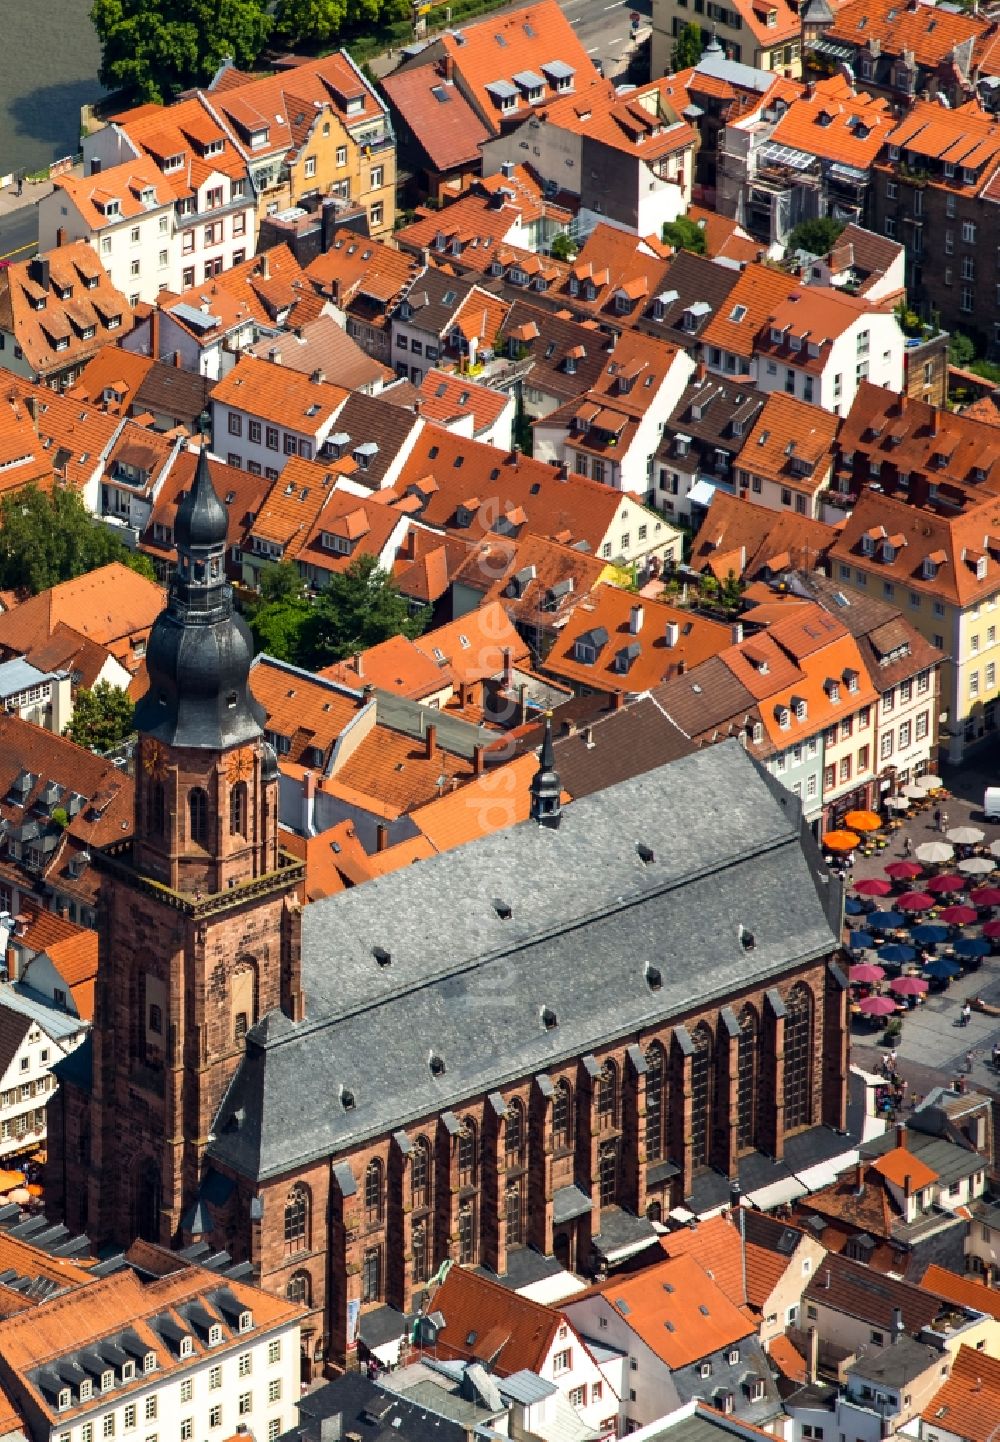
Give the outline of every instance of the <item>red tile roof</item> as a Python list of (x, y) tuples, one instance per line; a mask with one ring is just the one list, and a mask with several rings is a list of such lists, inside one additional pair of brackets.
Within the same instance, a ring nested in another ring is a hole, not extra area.
[(969, 1346), (962, 1346), (956, 1355), (949, 1378), (921, 1413), (924, 1433), (929, 1436), (942, 1432), (966, 1442), (990, 1442), (996, 1435), (997, 1420), (1000, 1416), (1000, 1360)]
[(563, 1319), (559, 1312), (453, 1263), (440, 1284), (429, 1293), (425, 1305), (426, 1314), (437, 1311), (443, 1315), (446, 1325), (438, 1332), (437, 1353), (442, 1359), (459, 1358), (491, 1362), (497, 1376), (506, 1377), (523, 1369), (538, 1372), (548, 1355)]
[(950, 59), (956, 46), (979, 39), (989, 28), (987, 21), (974, 15), (940, 10), (937, 6), (921, 3), (915, 0), (853, 0), (836, 13), (833, 23), (825, 33), (831, 41), (860, 46), (871, 46), (873, 41), (879, 45), (881, 53), (896, 55), (911, 52), (918, 66), (934, 69)]
[(446, 78), (444, 64), (423, 64), (387, 75), (379, 83), (406, 129), (412, 133), (424, 151), (434, 170), (444, 173), (466, 167), (478, 169), (480, 162), (480, 145), (494, 134), (456, 84)]
[[(89, 243), (82, 240), (66, 244), (31, 260), (11, 263), (0, 274), (0, 328), (11, 333), (23, 352), (26, 364), (37, 377), (44, 379), (84, 363), (113, 338), (117, 341), (132, 328), (133, 316), (127, 298), (115, 288)], [(47, 263), (49, 270), (48, 285), (42, 285), (38, 265)]]

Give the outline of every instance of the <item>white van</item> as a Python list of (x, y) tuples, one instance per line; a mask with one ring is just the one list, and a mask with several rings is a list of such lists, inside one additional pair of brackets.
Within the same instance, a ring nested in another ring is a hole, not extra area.
[(1000, 787), (990, 787), (985, 790), (984, 807), (984, 812), (987, 820), (1000, 821)]

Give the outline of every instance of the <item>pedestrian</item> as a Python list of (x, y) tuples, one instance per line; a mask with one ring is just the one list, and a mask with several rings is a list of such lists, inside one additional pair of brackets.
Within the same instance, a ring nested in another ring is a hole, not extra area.
[(895, 1073), (897, 1060), (897, 1051), (894, 1047), (890, 1052), (890, 1063), (892, 1071)]
[(890, 1053), (883, 1054), (882, 1063), (882, 1071), (884, 1076), (888, 1077), (891, 1069), (891, 1062)]
[(942, 813), (940, 807), (937, 807), (933, 813), (933, 817), (936, 829), (940, 832), (941, 830), (941, 823)]
[(913, 848), (912, 839), (908, 833), (903, 840), (903, 856), (906, 858), (911, 858), (913, 853)]
[(1000, 1069), (1000, 1041), (994, 1041), (992, 1048), (992, 1063), (995, 1069)]
[(966, 1071), (971, 1074), (973, 1068), (974, 1056), (974, 1051), (971, 1049), (965, 1053)]
[(967, 1026), (971, 1019), (972, 1011), (971, 1006), (968, 1000), (966, 1000), (961, 1011), (961, 1026)]
[(939, 830), (946, 831), (949, 824), (949, 820), (947, 812), (943, 811), (941, 813), (941, 821)]

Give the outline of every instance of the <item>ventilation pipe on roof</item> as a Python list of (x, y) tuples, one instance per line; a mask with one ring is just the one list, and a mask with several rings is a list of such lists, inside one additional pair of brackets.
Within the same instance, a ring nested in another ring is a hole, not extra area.
[(484, 773), (486, 764), (485, 758), (487, 749), (485, 744), (477, 744), (474, 748), (473, 755), (474, 775), (479, 776)]
[(667, 646), (672, 648), (677, 645), (679, 637), (679, 626), (677, 622), (670, 621), (666, 623), (665, 632), (665, 641)]
[(304, 835), (308, 837), (315, 834), (315, 775), (310, 771), (305, 771), (303, 775), (302, 804), (301, 824)]
[(739, 621), (733, 622), (731, 633), (732, 643), (737, 645), (743, 642), (743, 624)]

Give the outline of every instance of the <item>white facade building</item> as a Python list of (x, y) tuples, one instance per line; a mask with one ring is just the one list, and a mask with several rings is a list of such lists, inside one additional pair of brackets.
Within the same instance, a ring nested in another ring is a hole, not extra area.
[(7, 983), (0, 986), (0, 1154), (0, 1160), (44, 1145), (46, 1134), (46, 1107), (57, 1086), (51, 1068), (82, 1042), (89, 1028), (89, 1023), (25, 994)]

